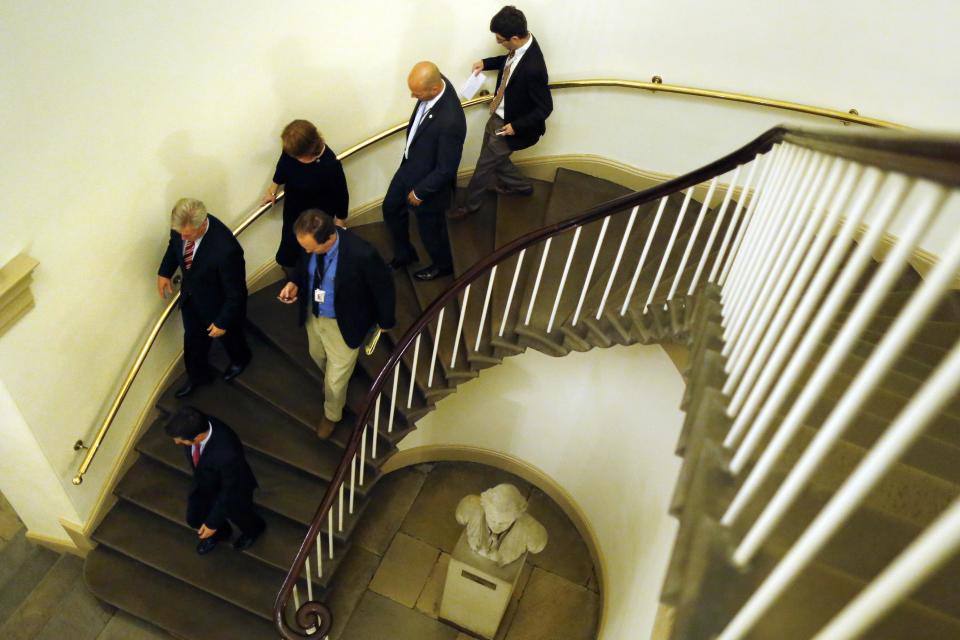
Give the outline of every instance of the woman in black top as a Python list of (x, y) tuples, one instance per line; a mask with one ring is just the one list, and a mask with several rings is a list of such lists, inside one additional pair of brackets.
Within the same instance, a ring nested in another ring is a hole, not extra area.
[(315, 126), (306, 120), (295, 120), (285, 127), (281, 136), (283, 147), (272, 181), (263, 199), (263, 203), (274, 202), (280, 185), (285, 185), (285, 201), (283, 209), (283, 222), (280, 245), (276, 255), (277, 262), (288, 272), (295, 269), (301, 250), (293, 231), (293, 225), (300, 213), (308, 209), (319, 209), (331, 215), (339, 226), (344, 227), (348, 212), (348, 190), (342, 166), (336, 155), (325, 143)]

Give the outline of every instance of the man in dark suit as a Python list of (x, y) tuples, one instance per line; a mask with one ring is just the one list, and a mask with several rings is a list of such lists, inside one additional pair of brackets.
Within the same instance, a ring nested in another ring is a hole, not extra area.
[(177, 398), (191, 394), (196, 386), (209, 383), (211, 376), (207, 360), (212, 341), (216, 339), (224, 346), (231, 363), (222, 377), (228, 382), (242, 372), (252, 357), (244, 335), (247, 294), (243, 249), (230, 230), (208, 212), (200, 200), (185, 198), (178, 201), (172, 211), (170, 241), (158, 272), (158, 290), (162, 298), (173, 291), (171, 279), (178, 267), (182, 274), (180, 306), (184, 330), (184, 360), (189, 381), (175, 392)]
[(317, 209), (307, 209), (294, 222), (294, 232), (298, 243), (303, 249), (298, 262), (295, 279), (287, 282), (278, 296), (281, 302), (291, 304), (299, 300), (298, 324), (306, 327), (310, 354), (317, 365), (324, 373), (324, 417), (316, 429), (320, 438), (328, 438), (342, 417), (348, 384), (358, 356), (359, 348), (368, 332), (376, 325), (383, 329), (391, 329), (395, 323), (395, 293), (392, 275), (381, 257), (372, 246), (346, 229), (338, 228), (331, 216)]
[(421, 237), (433, 263), (413, 275), (420, 280), (430, 280), (453, 273), (445, 215), (451, 203), (466, 132), (465, 116), (453, 85), (440, 72), (436, 65), (430, 62), (421, 62), (414, 66), (407, 80), (412, 96), (418, 100), (409, 122), (403, 158), (389, 186), (382, 205), (384, 218), (392, 235), (394, 254), (390, 267), (398, 269), (419, 260), (409, 238), (409, 211), (415, 211)]
[(243, 445), (237, 436), (226, 424), (191, 407), (184, 407), (177, 411), (165, 425), (165, 431), (177, 445), (183, 446), (186, 457), (193, 471), (193, 485), (188, 499), (186, 521), (199, 535), (197, 551), (201, 556), (213, 550), (218, 541), (230, 539), (232, 531), (230, 520), (240, 528), (240, 535), (234, 543), (234, 548), (241, 551), (252, 545), (265, 529), (265, 521), (253, 511), (253, 491), (259, 486), (244, 456)]
[(450, 213), (451, 218), (461, 218), (476, 212), (482, 207), (485, 190), (492, 190), (505, 195), (532, 195), (533, 186), (509, 159), (512, 152), (532, 146), (546, 132), (545, 121), (554, 108), (548, 84), (548, 74), (542, 51), (532, 34), (528, 32), (524, 13), (512, 6), (506, 6), (491, 19), (490, 28), (499, 44), (509, 51), (507, 55), (489, 58), (473, 63), (473, 73), (494, 69), (498, 70), (496, 91), (489, 108), (491, 114), (485, 129), (480, 155), (463, 205)]

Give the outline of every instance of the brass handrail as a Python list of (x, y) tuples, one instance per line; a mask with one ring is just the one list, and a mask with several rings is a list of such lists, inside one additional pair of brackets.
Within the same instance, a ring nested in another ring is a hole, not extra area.
[[(550, 83), (550, 89), (564, 89), (602, 87), (610, 87), (647, 90), (653, 92), (673, 93), (749, 104), (791, 111), (873, 127), (904, 130), (909, 128), (897, 123), (861, 116), (853, 111), (847, 112), (749, 95), (677, 85), (663, 84), (658, 75), (649, 82), (609, 79), (592, 79), (557, 81)], [(74, 450), (87, 449), (76, 476), (72, 479), (73, 485), (80, 485), (133, 383), (163, 326), (179, 300), (179, 291), (173, 297), (156, 322), (147, 337), (90, 446), (86, 447), (81, 439), (74, 444)], [(388, 128), (347, 149), (337, 156), (342, 161), (367, 148), (404, 130), (408, 124), (404, 121)], [(265, 203), (252, 211), (232, 232), (238, 236), (274, 205)], [(489, 102), (493, 97), (488, 95), (465, 101), (461, 104), (466, 108)], [(277, 194), (277, 201), (285, 196), (282, 191)]]

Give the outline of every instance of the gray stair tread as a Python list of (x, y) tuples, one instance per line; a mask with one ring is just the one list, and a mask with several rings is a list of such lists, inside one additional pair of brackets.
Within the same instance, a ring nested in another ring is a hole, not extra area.
[[(174, 390), (187, 379), (182, 376), (164, 392), (157, 405), (171, 416), (180, 406), (192, 406), (225, 422), (236, 432), (246, 448), (290, 465), (325, 480), (331, 479), (342, 457), (352, 423), (348, 416), (338, 424), (337, 429), (328, 441), (320, 440), (311, 428), (237, 388), (218, 379), (212, 384), (199, 387), (188, 397), (181, 399), (174, 398)], [(151, 427), (151, 431), (162, 431), (165, 418), (161, 417)], [(375, 476), (380, 472), (376, 469), (371, 469)], [(390, 446), (384, 443), (385, 450)]]
[(7, 576), (6, 580), (0, 584), (0, 621), (6, 620), (21, 604), (57, 561), (57, 554), (47, 549), (33, 544), (27, 540), (22, 530), (8, 544), (0, 555), (0, 572)]
[(271, 622), (228, 603), (206, 592), (105, 547), (100, 547), (91, 552), (85, 564), (84, 573), (87, 583), (97, 597), (138, 617), (148, 620), (175, 636), (189, 640), (202, 640), (210, 638), (229, 638), (233, 640), (260, 640), (277, 636)]
[(285, 573), (248, 555), (236, 553), (228, 543), (220, 543), (214, 551), (202, 557), (196, 553), (197, 537), (187, 529), (126, 502), (120, 502), (110, 512), (94, 533), (94, 539), (99, 543), (128, 556), (257, 615), (270, 619), (273, 600), (283, 581)]
[[(43, 628), (47, 621), (56, 613), (64, 599), (81, 576), (83, 561), (77, 557), (65, 555), (59, 557), (42, 575), (38, 581), (31, 580), (36, 574), (24, 576), (27, 583), (20, 588), (30, 587), (29, 591), (20, 600), (16, 608), (5, 616), (0, 628), (0, 637), (11, 640), (25, 640), (35, 637)], [(7, 589), (20, 585), (8, 585)], [(16, 582), (21, 582), (19, 576)]]
[[(127, 473), (118, 485), (114, 493), (121, 498), (181, 526), (186, 533), (191, 531), (184, 519), (187, 497), (191, 489), (191, 482), (187, 477), (145, 457), (141, 457)], [(306, 526), (276, 515), (269, 511), (260, 512), (268, 527), (263, 535), (245, 553), (280, 570), (287, 570), (308, 531)], [(324, 573), (318, 578), (314, 574), (314, 582), (325, 586), (336, 569), (349, 545), (334, 543), (334, 558), (329, 557), (326, 537), (324, 537)]]
[[(298, 471), (287, 465), (279, 463), (253, 452), (247, 451), (247, 459), (261, 487), (254, 494), (255, 504), (303, 524), (310, 524), (328, 485), (326, 482)], [(182, 451), (160, 430), (152, 428), (139, 441), (137, 448), (140, 452), (188, 476), (193, 474)], [(337, 532), (337, 536), (343, 538), (348, 537), (367, 504), (364, 495), (356, 495), (354, 514), (350, 514), (344, 508), (344, 530)], [(350, 490), (347, 486), (345, 494)]]

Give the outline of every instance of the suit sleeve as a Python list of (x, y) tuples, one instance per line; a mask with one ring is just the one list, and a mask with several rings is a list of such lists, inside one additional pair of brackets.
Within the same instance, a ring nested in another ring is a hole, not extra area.
[(419, 199), (423, 200), (447, 188), (455, 181), (461, 158), (466, 131), (465, 120), (462, 113), (453, 115), (455, 119), (451, 122), (444, 125), (439, 135), (437, 155), (437, 159), (433, 170), (421, 179), (413, 189)]
[(219, 275), (224, 293), (224, 302), (214, 322), (216, 326), (222, 329), (233, 326), (240, 321), (247, 294), (245, 279), (245, 265), (242, 248), (235, 242), (225, 257), (219, 270)]
[(219, 529), (225, 525), (229, 506), (232, 501), (241, 497), (241, 493), (248, 488), (246, 481), (247, 475), (245, 462), (242, 456), (234, 455), (221, 469), (221, 484), (220, 491), (205, 521), (206, 526), (212, 529)]
[(502, 55), (489, 58), (482, 59), (484, 70), (499, 70), (503, 68), (506, 60), (506, 55)]
[(346, 220), (348, 216), (349, 206), (349, 193), (344, 171), (341, 163), (339, 161), (334, 164), (335, 168), (331, 177), (333, 183), (332, 187), (335, 194), (335, 200), (332, 207), (332, 215), (338, 219), (342, 220)]
[(181, 243), (179, 237), (172, 233), (170, 240), (157, 274), (162, 277), (171, 278), (176, 271), (179, 265), (181, 247)]
[(542, 67), (533, 72), (527, 80), (528, 94), (534, 108), (516, 118), (510, 123), (516, 133), (521, 134), (532, 129), (539, 132), (542, 125), (553, 110), (552, 97), (548, 85), (548, 76), (546, 68)]
[(395, 311), (396, 297), (393, 277), (389, 269), (377, 253), (371, 252), (362, 263), (363, 276), (368, 289), (373, 297), (377, 324), (381, 328), (385, 330), (393, 328), (395, 324)]

